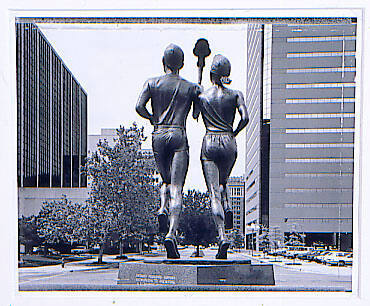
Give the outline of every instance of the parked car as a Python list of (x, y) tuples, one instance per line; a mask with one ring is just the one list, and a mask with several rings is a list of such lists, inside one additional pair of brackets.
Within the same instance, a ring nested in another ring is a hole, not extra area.
[(308, 253), (304, 256), (303, 255), (301, 259), (304, 259), (310, 261), (315, 261), (315, 257), (318, 256), (324, 252), (326, 251), (323, 250), (314, 250)]
[(301, 255), (306, 254), (313, 250), (313, 248), (311, 247), (300, 246), (298, 247), (289, 247), (285, 254), (285, 257), (290, 258), (296, 258), (300, 256)]
[(323, 258), (325, 258), (323, 257), (331, 252), (329, 251), (322, 251), (324, 252), (320, 252), (318, 255), (314, 256), (313, 260), (316, 262), (321, 263)]
[(276, 256), (282, 256), (287, 250), (287, 248), (279, 248), (275, 249), (270, 249), (268, 252), (269, 255)]
[(83, 254), (88, 252), (90, 250), (88, 249), (84, 246), (78, 246), (73, 249), (71, 249), (71, 253), (74, 254)]
[(343, 252), (335, 251), (327, 254), (322, 258), (322, 263), (326, 264), (331, 265), (345, 266), (347, 261), (347, 263), (352, 262), (352, 259), (347, 256), (351, 254), (347, 252)]

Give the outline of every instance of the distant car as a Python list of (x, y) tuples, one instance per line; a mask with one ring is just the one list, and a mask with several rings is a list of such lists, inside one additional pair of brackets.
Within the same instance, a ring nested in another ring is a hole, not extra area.
[(298, 247), (289, 247), (285, 254), (285, 257), (290, 258), (296, 258), (300, 256), (301, 255), (306, 254), (313, 250), (313, 248), (311, 247), (300, 246)]
[(88, 249), (84, 246), (79, 246), (73, 249), (71, 249), (71, 253), (74, 254), (83, 254), (88, 252), (90, 250)]
[(313, 260), (318, 263), (322, 263), (322, 261), (325, 255), (329, 254), (331, 252), (329, 251), (324, 251), (318, 254), (319, 255), (314, 256)]
[(218, 250), (218, 246), (212, 246), (208, 249), (213, 250)]
[(301, 259), (304, 259), (310, 261), (314, 261), (315, 257), (315, 256), (319, 256), (320, 254), (324, 252), (325, 251), (319, 250), (316, 250), (312, 251), (306, 254), (306, 255), (301, 257)]
[(351, 258), (347, 256), (351, 255), (350, 253), (346, 252), (333, 251), (325, 255), (322, 259), (322, 263), (330, 265), (344, 266), (347, 264), (352, 264), (352, 258)]
[(270, 252), (270, 255), (277, 256), (282, 256), (286, 253), (287, 249), (288, 248), (278, 248)]

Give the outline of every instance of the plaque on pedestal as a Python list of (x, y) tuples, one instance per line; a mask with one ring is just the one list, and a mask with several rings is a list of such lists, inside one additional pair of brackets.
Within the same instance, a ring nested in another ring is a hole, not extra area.
[(160, 285), (164, 286), (169, 285), (275, 285), (273, 265), (263, 264), (252, 265), (249, 260), (194, 260), (147, 260), (141, 263), (131, 262), (120, 263), (119, 267), (118, 284), (147, 285)]

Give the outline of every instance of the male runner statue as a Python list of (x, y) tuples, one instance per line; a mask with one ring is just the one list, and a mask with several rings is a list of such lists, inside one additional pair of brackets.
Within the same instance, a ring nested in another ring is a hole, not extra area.
[[(233, 225), (233, 217), (226, 187), (227, 181), (236, 160), (237, 154), (237, 149), (235, 137), (248, 123), (249, 119), (243, 95), (240, 91), (225, 88), (224, 85), (232, 82), (229, 78), (231, 67), (229, 60), (225, 57), (221, 55), (216, 55), (213, 60), (210, 75), (211, 81), (214, 86), (204, 92), (200, 96), (200, 106), (194, 109), (193, 117), (197, 119), (200, 110), (206, 129), (206, 133), (203, 139), (201, 154), (201, 159), (203, 172), (211, 200), (212, 213), (215, 221), (219, 236), (219, 247), (216, 259), (227, 259), (227, 250), (230, 243), (226, 240), (225, 233), (225, 229), (231, 229)], [(233, 125), (237, 109), (241, 118), (237, 127), (233, 132)]]
[[(167, 258), (179, 258), (180, 256), (176, 244), (175, 236), (179, 221), (179, 217), (182, 206), (182, 192), (188, 168), (189, 160), (189, 153), (188, 144), (185, 127), (187, 117), (193, 102), (197, 102), (201, 91), (199, 86), (184, 79), (179, 76), (179, 70), (183, 67), (184, 55), (180, 47), (171, 44), (164, 50), (163, 63), (165, 74), (159, 77), (152, 78), (146, 81), (136, 106), (136, 111), (144, 118), (149, 119), (154, 128), (152, 135), (152, 146), (155, 160), (163, 182), (160, 190), (161, 206), (158, 212), (159, 228), (160, 232), (166, 232), (169, 219), (169, 228), (164, 243), (167, 253)], [(150, 99), (151, 103), (152, 114), (151, 115), (145, 106)]]

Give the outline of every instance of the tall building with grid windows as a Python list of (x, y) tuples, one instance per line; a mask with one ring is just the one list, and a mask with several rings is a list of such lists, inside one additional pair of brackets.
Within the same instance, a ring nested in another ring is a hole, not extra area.
[(245, 196), (244, 198), (245, 190), (245, 184), (244, 179), (241, 175), (241, 177), (229, 177), (227, 184), (229, 199), (232, 208), (233, 214), (233, 229), (239, 230), (240, 234), (244, 235), (244, 210)]
[[(268, 185), (268, 220), (247, 213), (246, 224), (267, 224), (286, 233), (297, 230), (306, 234), (305, 242), (309, 245), (319, 242), (345, 249), (352, 248), (353, 153), (354, 145), (355, 80), (356, 24), (329, 24), (267, 25), (263, 30), (263, 45), (259, 48), (261, 55), (261, 100), (263, 114), (260, 118), (260, 126), (268, 124), (268, 132), (262, 128), (257, 132), (259, 139), (247, 139), (248, 143), (256, 141), (266, 150), (261, 150), (261, 156), (266, 155), (269, 162), (269, 170), (258, 177)], [(250, 192), (246, 191), (246, 213), (254, 207), (248, 207)], [(256, 208), (263, 211), (263, 203), (260, 199), (256, 204)], [(246, 174), (254, 169), (247, 165)], [(246, 187), (252, 182), (247, 175)], [(259, 46), (260, 41), (253, 41), (252, 45)], [(249, 102), (248, 110), (252, 110), (253, 103)], [(248, 72), (249, 80), (253, 76), (252, 72)], [(264, 187), (259, 185), (258, 192)], [(248, 129), (255, 128), (250, 125)]]
[(16, 26), (16, 65), (17, 87), (17, 151), (19, 199), (19, 214), (35, 213), (41, 206), (43, 200), (55, 198), (62, 194), (85, 192), (77, 190), (70, 191), (74, 188), (86, 188), (86, 176), (82, 174), (80, 169), (84, 162), (87, 155), (87, 94), (35, 24), (18, 22)]

